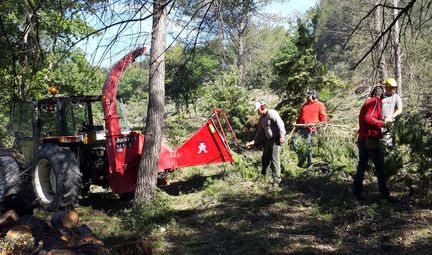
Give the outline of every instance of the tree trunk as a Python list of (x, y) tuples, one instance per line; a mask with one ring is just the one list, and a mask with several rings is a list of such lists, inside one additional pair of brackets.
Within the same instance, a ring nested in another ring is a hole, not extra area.
[[(401, 55), (402, 55), (400, 43), (400, 32), (399, 21), (396, 21), (396, 22), (393, 27), (393, 36), (394, 58), (394, 63), (395, 61), (394, 71), (395, 79), (398, 85), (398, 92), (401, 96), (402, 94), (402, 68)], [(393, 11), (393, 18), (396, 18), (399, 12), (396, 8)], [(398, 7), (398, 0), (393, 0), (393, 5), (394, 7)]]
[[(376, 51), (376, 55), (378, 59), (378, 69), (379, 77), (381, 80), (388, 79), (387, 66), (385, 59), (384, 48), (384, 38), (382, 38), (379, 43)], [(384, 23), (383, 10), (384, 10), (382, 6), (379, 6), (375, 11), (375, 38), (379, 37), (383, 31)], [(382, 1), (379, 0), (375, 1), (375, 5), (381, 4), (379, 3)]]
[(143, 149), (142, 156), (138, 173), (135, 197), (135, 201), (140, 202), (152, 200), (156, 189), (157, 179), (157, 170), (160, 154), (160, 150), (162, 142), (162, 133), (164, 108), (165, 86), (165, 64), (164, 59), (165, 41), (167, 21), (166, 12), (166, 0), (155, 0), (153, 7), (153, 25), (150, 58), (149, 83), (149, 94), (148, 111), (146, 121), (146, 126), (145, 139)]
[(238, 48), (237, 65), (238, 71), (239, 73), (237, 83), (238, 86), (242, 86), (244, 82), (245, 72), (245, 63), (244, 59), (245, 49), (245, 32), (246, 22), (243, 20), (241, 20), (238, 25)]
[(239, 86), (243, 86), (244, 84), (245, 70), (245, 51), (246, 53), (245, 46), (246, 48), (245, 43), (246, 30), (248, 23), (249, 1), (247, 0), (242, 2), (242, 17), (239, 17), (239, 22), (237, 26), (238, 42), (238, 47), (237, 66), (239, 74), (237, 82), (238, 87)]

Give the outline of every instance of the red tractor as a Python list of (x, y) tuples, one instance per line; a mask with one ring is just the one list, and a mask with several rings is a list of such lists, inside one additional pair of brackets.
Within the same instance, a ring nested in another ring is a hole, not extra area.
[[(145, 48), (140, 48), (128, 54), (114, 65), (104, 84), (102, 96), (55, 96), (56, 87), (50, 88), (53, 96), (34, 103), (15, 103), (12, 112), (12, 125), (18, 135), (17, 140), (25, 160), (30, 166), (32, 183), (37, 200), (45, 209), (50, 210), (72, 206), (78, 203), (82, 193), (87, 192), (91, 184), (108, 186), (116, 193), (135, 192), (137, 174), (144, 142), (144, 135), (138, 131), (129, 131), (122, 101), (116, 96), (117, 86), (123, 71), (139, 56), (145, 52)], [(231, 132), (237, 144), (237, 139), (224, 112), (216, 108), (202, 127), (180, 147), (174, 150), (162, 144), (159, 163), (157, 171), (162, 176), (175, 169), (184, 167), (234, 161), (224, 130)], [(10, 149), (2, 153), (0, 150), (0, 200), (11, 193), (19, 191), (18, 185), (23, 167), (18, 167), (16, 157)], [(99, 113), (102, 108), (103, 117)]]

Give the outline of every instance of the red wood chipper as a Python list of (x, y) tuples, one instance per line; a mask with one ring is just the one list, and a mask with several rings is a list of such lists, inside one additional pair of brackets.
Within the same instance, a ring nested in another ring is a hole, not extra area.
[[(117, 86), (123, 72), (136, 58), (145, 52), (146, 48), (139, 48), (126, 55), (113, 66), (104, 84), (101, 96), (57, 96), (55, 86), (49, 90), (54, 96), (35, 102), (15, 102), (12, 108), (11, 126), (15, 132), (26, 162), (31, 166), (32, 182), (37, 200), (48, 211), (77, 204), (83, 193), (87, 193), (91, 184), (111, 187), (112, 191), (117, 193), (134, 192), (136, 185), (136, 180), (144, 142), (144, 135), (136, 131), (129, 131), (121, 98), (117, 97)], [(227, 162), (233, 162), (231, 150), (224, 130), (230, 132), (238, 147), (238, 141), (223, 110), (215, 108), (202, 127), (179, 148), (175, 149), (162, 145), (157, 172), (162, 176), (167, 172), (184, 167)], [(0, 180), (0, 199), (12, 192), (19, 192), (20, 188), (17, 181), (22, 176), (21, 169), (7, 172), (0, 165)], [(95, 109), (100, 108), (102, 103), (104, 125), (97, 123)], [(11, 156), (0, 156), (0, 160), (5, 157), (9, 160)], [(9, 183), (12, 179), (15, 183)]]

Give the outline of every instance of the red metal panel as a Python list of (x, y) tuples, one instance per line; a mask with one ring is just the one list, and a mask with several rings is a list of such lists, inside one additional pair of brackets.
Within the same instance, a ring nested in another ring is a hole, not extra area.
[[(109, 180), (110, 186), (114, 192), (131, 192), (135, 191), (137, 174), (139, 168), (144, 140), (144, 136), (140, 133), (132, 132), (129, 134), (114, 135), (111, 140), (115, 142), (110, 144), (116, 144), (116, 148), (107, 150), (115, 154), (112, 157), (116, 159), (115, 164), (109, 166), (111, 175)], [(164, 145), (162, 145), (160, 158), (158, 167), (158, 171), (162, 172), (166, 169), (174, 169), (173, 151)]]
[(189, 166), (193, 166), (233, 161), (231, 154), (228, 148), (225, 144), (225, 142), (215, 125), (212, 119), (209, 119), (203, 127), (196, 132), (193, 136), (174, 152), (176, 160), (176, 168), (179, 168)]

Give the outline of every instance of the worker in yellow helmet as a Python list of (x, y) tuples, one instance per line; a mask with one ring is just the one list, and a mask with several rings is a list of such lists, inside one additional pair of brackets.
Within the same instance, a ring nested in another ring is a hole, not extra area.
[[(382, 83), (385, 89), (385, 97), (382, 101), (381, 114), (381, 119), (387, 122), (394, 122), (397, 116), (399, 116), (402, 112), (403, 105), (401, 97), (397, 93), (398, 85), (394, 78), (390, 78), (383, 81)], [(393, 145), (392, 139), (389, 133), (387, 131), (389, 130), (383, 129), (383, 141), (389, 145)]]

